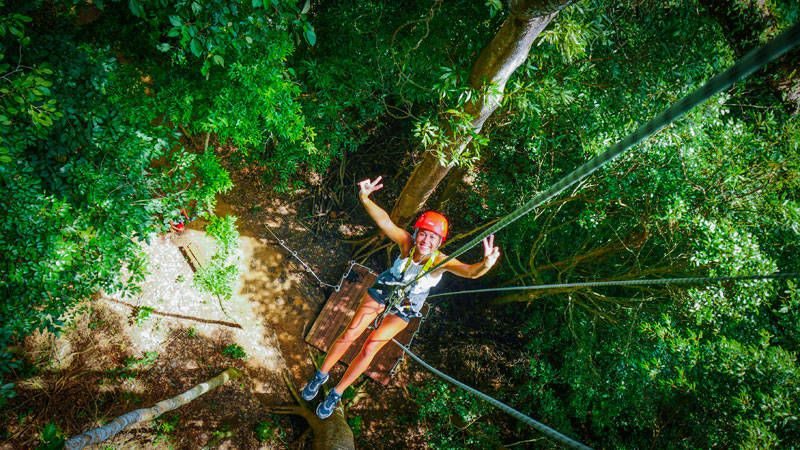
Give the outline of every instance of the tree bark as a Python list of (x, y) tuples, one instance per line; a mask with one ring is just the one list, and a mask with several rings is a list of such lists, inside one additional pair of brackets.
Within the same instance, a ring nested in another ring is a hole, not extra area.
[(272, 413), (286, 415), (296, 415), (302, 417), (308, 422), (313, 434), (312, 449), (317, 450), (326, 450), (330, 449), (341, 450), (351, 450), (355, 448), (353, 432), (347, 423), (342, 406), (337, 407), (333, 415), (324, 420), (318, 418), (315, 413), (303, 399), (298, 394), (288, 375), (284, 373), (283, 378), (297, 404), (277, 406), (267, 405), (268, 411)]
[[(492, 40), (481, 52), (470, 73), (469, 83), (471, 88), (485, 93), (466, 105), (465, 112), (472, 117), (472, 127), (475, 133), (479, 133), (485, 122), (503, 101), (505, 85), (512, 74), (526, 59), (534, 41), (561, 9), (568, 5), (573, 0), (519, 0), (511, 2), (509, 14)], [(404, 187), (391, 213), (392, 220), (400, 226), (406, 226), (422, 207), (452, 167), (451, 161), (441, 161), (431, 152), (426, 152), (422, 162), (415, 168)], [(445, 159), (451, 160), (462, 152), (472, 139), (469, 135), (457, 138), (450, 134), (451, 142), (445, 150)], [(493, 89), (485, 89), (487, 85), (494, 85)]]
[(234, 368), (229, 368), (209, 381), (202, 383), (187, 391), (170, 399), (164, 400), (149, 408), (138, 409), (118, 417), (111, 422), (101, 427), (96, 428), (71, 438), (65, 443), (65, 448), (70, 450), (83, 448), (89, 445), (100, 443), (112, 437), (131, 425), (139, 422), (152, 420), (167, 412), (175, 409), (192, 401), (198, 397), (220, 386), (230, 379), (236, 379), (242, 374)]

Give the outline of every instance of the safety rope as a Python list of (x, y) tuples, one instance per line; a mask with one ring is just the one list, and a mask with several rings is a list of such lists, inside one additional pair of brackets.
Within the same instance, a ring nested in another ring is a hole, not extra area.
[(373, 275), (378, 275), (371, 269), (353, 260), (350, 261), (347, 269), (339, 280), (338, 284), (334, 285), (323, 281), (309, 265), (300, 257), (298, 253), (286, 245), (285, 241), (281, 239), (273, 232), (269, 226), (264, 226), (270, 234), (271, 234), (278, 244), (291, 254), (304, 268), (306, 272), (310, 273), (318, 282), (320, 287), (328, 287), (333, 288), (335, 292), (339, 292), (344, 282), (351, 272), (354, 266), (358, 266), (363, 268)]
[[(417, 327), (413, 330), (409, 339), (407, 346), (409, 348), (413, 345), (416, 338), (423, 326), (430, 316), (433, 310), (434, 306), (430, 303), (424, 306), (427, 307), (426, 313), (419, 318), (419, 323)], [(399, 368), (401, 364), (405, 359), (405, 353), (401, 353), (400, 357), (389, 371), (389, 375), (393, 377)]]
[[(785, 53), (800, 42), (800, 23), (793, 26), (767, 44), (750, 52), (726, 71), (714, 77), (703, 85), (671, 106), (601, 154), (589, 160), (520, 207), (504, 217), (427, 271), (420, 271), (416, 278), (407, 283), (405, 287), (409, 286), (427, 274), (441, 267), (451, 260), (461, 255), (490, 235), (504, 228), (556, 196), (564, 190), (580, 181), (642, 141), (673, 122), (695, 107), (744, 78)], [(589, 449), (587, 446), (564, 435), (529, 417), (501, 402), (479, 391), (452, 378), (429, 365), (393, 338), (393, 342), (418, 363), (441, 378), (467, 391), (492, 404), (537, 430), (546, 436), (572, 448)], [(339, 289), (344, 278), (337, 287), (323, 282), (297, 254), (291, 250), (267, 227), (271, 234), (315, 277), (320, 284)], [(594, 282), (597, 283), (625, 283), (626, 279), (616, 282)], [(627, 280), (631, 284), (642, 280)]]
[(454, 295), (484, 293), (489, 292), (500, 292), (534, 290), (547, 290), (563, 288), (588, 287), (623, 286), (653, 285), (694, 284), (713, 284), (731, 281), (738, 281), (772, 279), (783, 279), (800, 278), (800, 273), (775, 273), (773, 274), (737, 276), (699, 277), (623, 280), (567, 283), (555, 284), (547, 284), (528, 286), (517, 286), (497, 288), (490, 288), (447, 292), (429, 295), (428, 298), (442, 297)]
[(510, 415), (532, 427), (549, 438), (569, 447), (579, 449), (591, 449), (591, 448), (543, 424), (502, 402), (453, 378), (431, 366), (396, 340), (391, 340), (415, 361), (429, 371), (448, 382), (473, 394), (485, 401), (499, 408)]
[[(455, 251), (435, 266), (429, 271), (434, 271), (479, 243), (486, 237), (501, 230), (597, 170), (637, 144), (673, 122), (695, 107), (784, 54), (800, 42), (800, 23), (797, 23), (765, 45), (750, 52), (725, 71), (706, 82), (703, 86), (684, 97), (601, 154), (589, 160), (520, 207), (507, 215)], [(418, 279), (426, 274), (419, 273)]]

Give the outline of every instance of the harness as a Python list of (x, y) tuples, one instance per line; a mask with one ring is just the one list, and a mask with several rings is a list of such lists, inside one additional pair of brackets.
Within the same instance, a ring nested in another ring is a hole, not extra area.
[[(408, 257), (400, 273), (399, 281), (383, 281), (380, 283), (392, 288), (387, 299), (386, 307), (382, 313), (376, 318), (374, 325), (379, 326), (385, 316), (393, 309), (409, 317), (421, 317), (421, 313), (414, 311), (411, 304), (408, 300), (408, 295), (416, 285), (418, 280), (416, 280), (407, 286), (403, 279), (405, 274), (413, 262), (413, 257), (417, 247), (412, 247)], [(429, 269), (433, 266), (438, 255), (439, 251), (435, 249), (421, 269), (420, 273), (427, 273)]]

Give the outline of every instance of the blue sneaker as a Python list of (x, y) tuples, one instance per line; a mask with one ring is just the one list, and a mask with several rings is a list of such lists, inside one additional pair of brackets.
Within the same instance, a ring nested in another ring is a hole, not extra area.
[(316, 415), (321, 419), (326, 419), (332, 415), (336, 408), (341, 398), (341, 394), (337, 393), (333, 388), (326, 398), (320, 403), (316, 409)]
[(312, 378), (301, 391), (301, 396), (304, 400), (309, 401), (314, 399), (318, 393), (322, 385), (329, 379), (329, 375), (327, 373), (323, 373), (317, 370)]

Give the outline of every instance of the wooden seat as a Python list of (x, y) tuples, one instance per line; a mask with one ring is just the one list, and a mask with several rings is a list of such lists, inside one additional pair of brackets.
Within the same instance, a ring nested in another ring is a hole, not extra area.
[[(357, 276), (350, 276), (351, 280), (345, 280), (339, 291), (332, 293), (305, 338), (306, 342), (326, 353), (334, 341), (350, 322), (363, 296), (375, 281), (376, 275), (359, 266), (353, 266), (352, 270)], [(390, 382), (391, 374), (403, 355), (402, 349), (390, 342), (376, 355), (370, 367), (365, 373), (369, 377), (385, 386)], [(413, 337), (420, 324), (422, 319), (412, 319), (409, 324), (395, 339), (404, 345), (409, 346)], [(367, 329), (362, 335), (348, 350), (340, 362), (348, 364), (355, 358), (371, 330)], [(427, 313), (427, 304), (423, 309), (423, 314)]]

